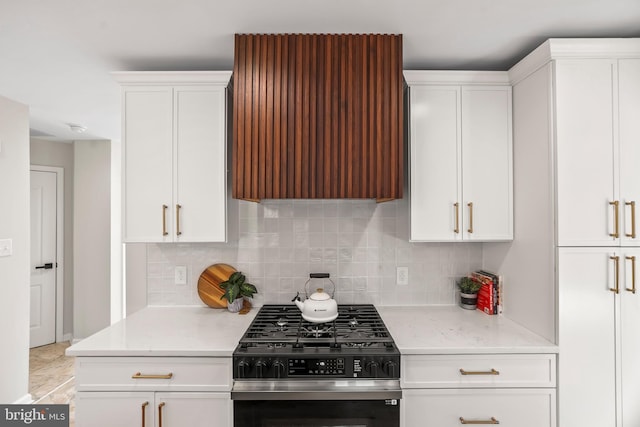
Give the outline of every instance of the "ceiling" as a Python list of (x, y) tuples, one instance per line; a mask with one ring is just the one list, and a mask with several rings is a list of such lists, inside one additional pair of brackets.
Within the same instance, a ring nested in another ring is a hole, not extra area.
[[(506, 70), (546, 39), (552, 37), (640, 37), (640, 0), (233, 0), (225, 1), (203, 0), (0, 0), (0, 94), (30, 106), (32, 135), (53, 140), (120, 139), (120, 91), (109, 72), (115, 71), (152, 70), (230, 70), (233, 63), (233, 33), (403, 33), (405, 69), (451, 69)], [(82, 134), (71, 132), (68, 123), (80, 124), (88, 129)]]

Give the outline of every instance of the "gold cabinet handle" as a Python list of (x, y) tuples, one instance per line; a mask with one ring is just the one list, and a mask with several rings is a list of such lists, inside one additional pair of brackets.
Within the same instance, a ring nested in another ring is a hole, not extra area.
[(460, 424), (477, 424), (475, 425), (482, 424), (500, 424), (500, 422), (494, 417), (492, 417), (488, 420), (465, 420), (462, 416), (458, 419), (460, 420)]
[(609, 202), (609, 205), (613, 206), (614, 210), (614, 233), (612, 233), (608, 234), (612, 237), (617, 238), (619, 237), (619, 202), (616, 200), (617, 201)]
[(626, 256), (625, 259), (631, 261), (631, 275), (632, 287), (630, 288), (625, 287), (625, 290), (630, 292), (634, 294), (636, 293), (635, 271), (636, 260), (636, 256)]
[(166, 211), (168, 208), (168, 206), (163, 204), (162, 207), (162, 235), (164, 236), (168, 235), (168, 233), (166, 229)]
[(176, 204), (176, 235), (179, 236), (182, 234), (180, 230), (180, 210), (182, 206), (180, 204)]
[(467, 205), (469, 209), (469, 226), (468, 231), (469, 233), (473, 233), (473, 203), (471, 202), (470, 201)]
[(490, 371), (467, 371), (461, 368), (460, 371), (459, 369), (461, 375), (500, 375), (500, 372), (492, 368)]
[(459, 234), (460, 231), (459, 226), (459, 203), (455, 202), (457, 203), (454, 203), (455, 213), (455, 224), (454, 233)]
[(617, 295), (619, 292), (619, 256), (610, 256), (610, 260), (614, 260), (614, 279), (615, 287), (613, 288), (609, 288), (609, 290), (616, 293)]
[(164, 374), (153, 374), (149, 375), (145, 374), (140, 374), (142, 373), (138, 372), (134, 374), (133, 374), (131, 378), (134, 379), (171, 379), (173, 375), (172, 373)]
[(148, 400), (141, 405), (141, 413), (142, 427), (146, 427), (146, 408), (149, 404)]
[(165, 405), (165, 402), (161, 402), (158, 406), (158, 427), (162, 427), (162, 410)]
[(635, 239), (636, 238), (635, 223), (635, 201), (630, 201), (632, 202), (625, 202), (625, 205), (631, 207), (631, 233), (629, 234), (625, 234), (626, 237), (634, 238)]

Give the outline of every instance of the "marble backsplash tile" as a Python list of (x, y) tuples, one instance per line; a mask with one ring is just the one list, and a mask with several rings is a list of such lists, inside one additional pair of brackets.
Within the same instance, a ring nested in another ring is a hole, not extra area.
[[(482, 266), (482, 243), (412, 243), (408, 241), (408, 205), (406, 200), (378, 203), (372, 200), (271, 200), (255, 203), (234, 200), (229, 221), (229, 243), (147, 244), (147, 289), (148, 305), (202, 305), (197, 293), (197, 280), (202, 271), (211, 264), (222, 262), (230, 264), (247, 275), (248, 280), (259, 288), (254, 303), (289, 303), (298, 290), (302, 293), (310, 272), (329, 272), (336, 285), (335, 297), (340, 304), (357, 303), (373, 303), (381, 305), (455, 304), (455, 279)], [(187, 285), (174, 285), (174, 270), (176, 266), (187, 266)], [(396, 285), (397, 266), (407, 266), (409, 271), (409, 285)]]

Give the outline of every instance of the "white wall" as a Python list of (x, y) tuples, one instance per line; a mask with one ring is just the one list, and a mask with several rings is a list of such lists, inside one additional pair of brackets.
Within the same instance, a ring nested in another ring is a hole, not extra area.
[(13, 256), (0, 257), (0, 324), (2, 328), (2, 343), (0, 350), (0, 402), (7, 403), (21, 402), (26, 403), (25, 399), (29, 399), (28, 392), (29, 304), (30, 262), (30, 207), (29, 202), (30, 188), (29, 165), (29, 111), (27, 106), (0, 97), (0, 200), (2, 204), (0, 211), (0, 239), (13, 239)]
[(75, 164), (74, 183), (74, 299), (74, 339), (82, 339), (96, 332), (110, 324), (111, 274), (111, 203), (110, 141), (75, 141), (74, 146), (74, 160)]
[(550, 63), (513, 87), (514, 147), (514, 242), (502, 244), (484, 244), (484, 264), (487, 269), (501, 272), (505, 281), (505, 302), (504, 315), (551, 341), (556, 343), (556, 311), (554, 221), (554, 187), (553, 148), (550, 141), (553, 130), (551, 115), (551, 68)]
[(30, 165), (52, 166), (64, 168), (64, 275), (64, 295), (63, 334), (73, 334), (73, 260), (74, 256), (73, 247), (73, 211), (74, 197), (73, 193), (74, 161), (74, 149), (71, 143), (47, 141), (32, 138), (30, 142)]

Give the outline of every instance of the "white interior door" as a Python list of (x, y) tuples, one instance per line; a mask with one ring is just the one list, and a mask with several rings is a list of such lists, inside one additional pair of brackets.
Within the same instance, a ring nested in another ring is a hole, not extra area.
[(57, 213), (56, 204), (57, 177), (55, 172), (31, 171), (31, 272), (30, 295), (30, 347), (35, 347), (55, 342), (56, 336), (56, 218)]

